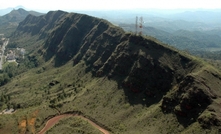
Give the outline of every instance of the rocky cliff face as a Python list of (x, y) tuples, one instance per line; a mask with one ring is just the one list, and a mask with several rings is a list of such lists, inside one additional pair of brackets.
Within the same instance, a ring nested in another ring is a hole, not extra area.
[[(24, 21), (20, 23), (14, 35), (18, 37), (24, 34), (28, 34), (32, 36), (38, 36), (38, 40), (43, 40), (44, 42), (35, 52), (42, 56), (46, 62), (53, 59), (55, 68), (64, 65), (68, 62), (73, 62), (74, 66), (83, 61), (87, 66), (86, 72), (92, 72), (93, 76), (98, 77), (105, 77), (118, 82), (119, 88), (123, 88), (131, 104), (141, 104), (149, 106), (156, 103), (161, 103), (161, 109), (165, 114), (169, 113), (173, 113), (178, 117), (186, 117), (179, 122), (187, 126), (196, 121), (207, 127), (214, 125), (220, 126), (221, 114), (220, 108), (221, 86), (221, 77), (220, 73), (208, 65), (189, 55), (180, 52), (158, 42), (157, 40), (126, 33), (121, 29), (104, 20), (85, 15), (65, 12), (61, 11), (55, 11), (39, 17), (29, 15)], [(207, 116), (208, 111), (212, 116)]]

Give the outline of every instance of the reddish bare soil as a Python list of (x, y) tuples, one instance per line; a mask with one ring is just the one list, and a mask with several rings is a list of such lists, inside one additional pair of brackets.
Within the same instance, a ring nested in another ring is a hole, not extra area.
[(25, 134), (26, 130), (27, 122), (26, 120), (22, 120), (19, 124), (20, 134)]
[(59, 115), (50, 119), (51, 120), (48, 120), (45, 126), (38, 134), (43, 134), (48, 130), (54, 125), (60, 121), (58, 120), (60, 120), (66, 117), (77, 116), (87, 121), (93, 126), (98, 129), (103, 133), (105, 134), (109, 134), (109, 132), (98, 125), (92, 121), (80, 115), (66, 114), (62, 115)]
[(29, 131), (32, 133), (35, 133), (35, 125), (36, 117), (38, 113), (38, 110), (37, 110), (33, 112), (29, 119), (25, 118), (27, 117), (23, 117), (23, 118), (19, 123), (19, 127), (18, 125), (19, 129), (19, 133), (21, 134), (25, 134), (27, 130), (28, 126), (30, 129)]
[(27, 120), (28, 125), (31, 129), (31, 131), (30, 129), (31, 133), (35, 133), (35, 125), (36, 117), (38, 113), (38, 110), (37, 110), (34, 112), (33, 113), (31, 117), (31, 119)]

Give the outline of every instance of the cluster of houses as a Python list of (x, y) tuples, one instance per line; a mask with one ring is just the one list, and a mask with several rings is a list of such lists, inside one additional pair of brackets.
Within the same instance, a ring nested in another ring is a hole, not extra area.
[(8, 50), (7, 54), (6, 59), (8, 62), (16, 62), (16, 59), (20, 57), (24, 58), (25, 50), (24, 48), (17, 48), (13, 50)]
[[(5, 59), (6, 57), (6, 61), (11, 62), (16, 62), (17, 57), (18, 58), (22, 58), (20, 57), (24, 58), (25, 50), (24, 48), (19, 48), (13, 49), (15, 48), (10, 49), (10, 48), (6, 51), (8, 52), (4, 52), (6, 53)], [(1, 42), (0, 45), (2, 47), (4, 41), (7, 39), (2, 37), (4, 36), (1, 37), (1, 33), (0, 35), (2, 44)], [(3, 54), (2, 49), (0, 49), (0, 56)]]
[(10, 109), (6, 109), (1, 112), (0, 113), (1, 114), (11, 114), (15, 112), (16, 111), (12, 108)]

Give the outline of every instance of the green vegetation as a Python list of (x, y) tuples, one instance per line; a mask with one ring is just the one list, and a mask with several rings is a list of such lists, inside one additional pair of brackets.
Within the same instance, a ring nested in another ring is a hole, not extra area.
[(84, 120), (79, 117), (68, 117), (68, 118), (60, 120), (59, 123), (58, 123), (46, 133), (49, 134), (54, 134), (58, 132), (61, 134), (71, 134), (75, 133), (92, 134), (102, 134), (101, 132), (94, 127), (88, 122)]
[[(62, 113), (71, 113), (77, 111), (108, 130), (112, 133), (123, 133), (127, 134), (142, 133), (199, 133), (216, 132), (220, 131), (221, 115), (219, 111), (221, 99), (220, 100), (221, 74), (217, 69), (200, 59), (161, 43), (154, 38), (150, 37), (137, 36), (129, 33), (126, 33), (121, 29), (112, 25), (108, 22), (85, 15), (55, 11), (39, 17), (29, 16), (21, 23), (11, 39), (18, 46), (24, 47), (28, 49), (28, 58), (20, 59), (18, 67), (11, 64), (5, 65), (4, 69), (2, 73), (7, 74), (11, 81), (0, 87), (3, 96), (4, 104), (15, 104), (20, 107), (13, 115), (0, 115), (0, 120), (11, 120), (1, 125), (0, 133), (6, 132), (11, 133), (18, 131), (21, 133), (35, 133), (40, 131), (44, 126), (48, 119)], [(72, 131), (82, 133), (98, 133), (95, 129), (79, 118), (72, 117), (63, 120), (50, 130), (48, 133), (69, 133), (66, 128), (68, 128)], [(211, 123), (207, 121), (212, 117), (217, 123)], [(17, 124), (16, 127), (9, 129), (5, 126), (13, 126), (10, 124)], [(212, 112), (214, 116), (207, 116), (208, 111)]]
[[(9, 95), (6, 95), (2, 93), (0, 97), (0, 110), (7, 109), (5, 108), (10, 109), (11, 108), (10, 103), (9, 105), (10, 97)], [(14, 107), (14, 106), (13, 105), (13, 107)]]
[(43, 14), (37, 12), (31, 11), (27, 11), (23, 9), (19, 8), (21, 9), (15, 10), (13, 10), (9, 13), (3, 16), (0, 16), (0, 33), (4, 33), (6, 37), (12, 36), (11, 35), (16, 29), (19, 23), (25, 19), (25, 17), (29, 15), (30, 14), (38, 16)]
[(39, 66), (40, 62), (39, 62), (37, 57), (35, 56), (28, 56), (27, 58), (23, 59), (18, 59), (19, 64), (15, 62), (9, 62), (11, 63), (6, 62), (3, 67), (3, 69), (0, 73), (0, 84), (1, 86), (9, 82), (11, 78), (15, 77), (15, 76), (24, 72), (28, 70), (29, 69)]

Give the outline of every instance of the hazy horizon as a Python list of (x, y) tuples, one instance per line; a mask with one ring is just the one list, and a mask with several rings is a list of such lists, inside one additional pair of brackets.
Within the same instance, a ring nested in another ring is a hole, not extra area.
[(184, 0), (167, 0), (165, 4), (165, 0), (152, 0), (148, 1), (144, 0), (132, 0), (128, 1), (124, 0), (119, 1), (117, 0), (89, 0), (91, 1), (84, 0), (80, 1), (74, 0), (63, 0), (59, 2), (55, 2), (50, 0), (46, 1), (40, 0), (36, 1), (24, 0), (13, 1), (15, 0), (7, 0), (9, 1), (4, 1), (0, 2), (0, 9), (13, 8), (18, 6), (22, 6), (26, 8), (26, 9), (35, 10), (43, 10), (47, 11), (52, 10), (101, 10), (125, 10), (142, 9), (149, 10), (147, 9), (170, 10), (175, 10), (179, 9), (183, 10), (192, 9), (221, 9), (221, 1), (219, 0), (204, 0), (206, 1), (194, 0), (190, 1)]

